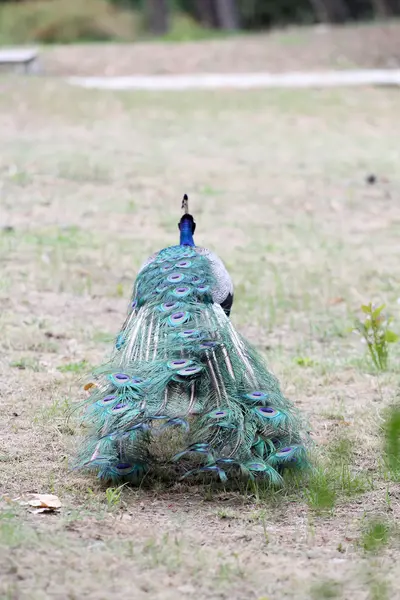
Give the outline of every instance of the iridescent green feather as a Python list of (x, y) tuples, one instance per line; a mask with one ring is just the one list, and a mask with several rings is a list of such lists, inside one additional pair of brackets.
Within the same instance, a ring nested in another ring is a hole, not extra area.
[(215, 474), (222, 480), (235, 473), (251, 477), (265, 477), (275, 484), (280, 482), (282, 470), (286, 468), (306, 468), (308, 463), (301, 435), (302, 423), (292, 404), (282, 395), (277, 379), (270, 373), (258, 353), (238, 334), (220, 306), (213, 302), (212, 291), (216, 284), (208, 259), (189, 246), (174, 246), (163, 250), (140, 272), (135, 283), (128, 315), (118, 335), (110, 363), (94, 372), (95, 387), (84, 405), (84, 423), (88, 429), (88, 436), (83, 442), (77, 466), (95, 471), (101, 479), (114, 482), (125, 481), (137, 482), (161, 461), (151, 451), (153, 441), (171, 430), (179, 430), (179, 447), (174, 456), (164, 456), (164, 461), (171, 461), (180, 466), (182, 475)]

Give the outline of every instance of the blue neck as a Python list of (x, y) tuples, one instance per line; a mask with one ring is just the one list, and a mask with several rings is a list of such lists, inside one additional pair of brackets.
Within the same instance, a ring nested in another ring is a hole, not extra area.
[(181, 224), (180, 231), (180, 245), (182, 245), (195, 246), (195, 244), (193, 238), (192, 229), (190, 223), (185, 223), (185, 222)]

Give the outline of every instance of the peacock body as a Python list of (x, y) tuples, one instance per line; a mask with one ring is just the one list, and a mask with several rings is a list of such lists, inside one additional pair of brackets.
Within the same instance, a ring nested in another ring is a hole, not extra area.
[(163, 460), (179, 465), (184, 477), (193, 474), (208, 472), (217, 474), (223, 482), (229, 473), (240, 472), (250, 477), (261, 476), (279, 484), (283, 468), (303, 468), (307, 466), (307, 455), (302, 439), (300, 418), (292, 404), (282, 395), (278, 381), (268, 370), (261, 357), (235, 329), (229, 318), (233, 297), (233, 286), (229, 275), (221, 260), (209, 250), (195, 246), (193, 239), (195, 224), (192, 216), (185, 212), (179, 224), (181, 244), (166, 248), (152, 255), (141, 268), (136, 280), (127, 317), (117, 338), (110, 362), (93, 373), (95, 381), (85, 407), (83, 421), (90, 431), (82, 446), (77, 466), (95, 470), (101, 479), (114, 482), (137, 481), (158, 465), (160, 459), (152, 454), (152, 442), (167, 432), (179, 430), (178, 447), (172, 456), (164, 456)]

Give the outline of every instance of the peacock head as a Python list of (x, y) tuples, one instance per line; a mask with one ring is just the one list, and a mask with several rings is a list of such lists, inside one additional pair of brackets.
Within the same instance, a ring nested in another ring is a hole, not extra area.
[(196, 228), (196, 224), (192, 215), (188, 213), (188, 196), (185, 194), (182, 201), (182, 207), (185, 211), (178, 224), (178, 227), (180, 231), (180, 245), (185, 245), (194, 246), (193, 234), (194, 234)]

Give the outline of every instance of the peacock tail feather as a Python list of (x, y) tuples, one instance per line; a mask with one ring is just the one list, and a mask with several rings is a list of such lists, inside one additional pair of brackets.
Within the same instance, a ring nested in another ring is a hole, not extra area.
[(94, 372), (95, 384), (85, 406), (83, 419), (90, 432), (83, 444), (77, 463), (78, 467), (95, 470), (100, 479), (114, 482), (127, 481), (137, 482), (160, 461), (151, 451), (152, 441), (168, 431), (179, 431), (179, 447), (175, 454), (164, 458), (178, 466), (184, 477), (200, 473), (216, 473), (223, 482), (229, 474), (241, 473), (249, 477), (265, 477), (275, 484), (281, 481), (282, 472), (285, 468), (302, 469), (308, 466), (306, 449), (302, 441), (301, 420), (293, 405), (282, 395), (277, 379), (269, 372), (261, 357), (236, 330), (220, 305), (214, 301), (214, 291), (218, 285), (210, 260), (199, 248), (182, 245), (167, 248), (154, 255), (140, 272), (135, 283), (127, 318), (117, 338), (110, 362)]

